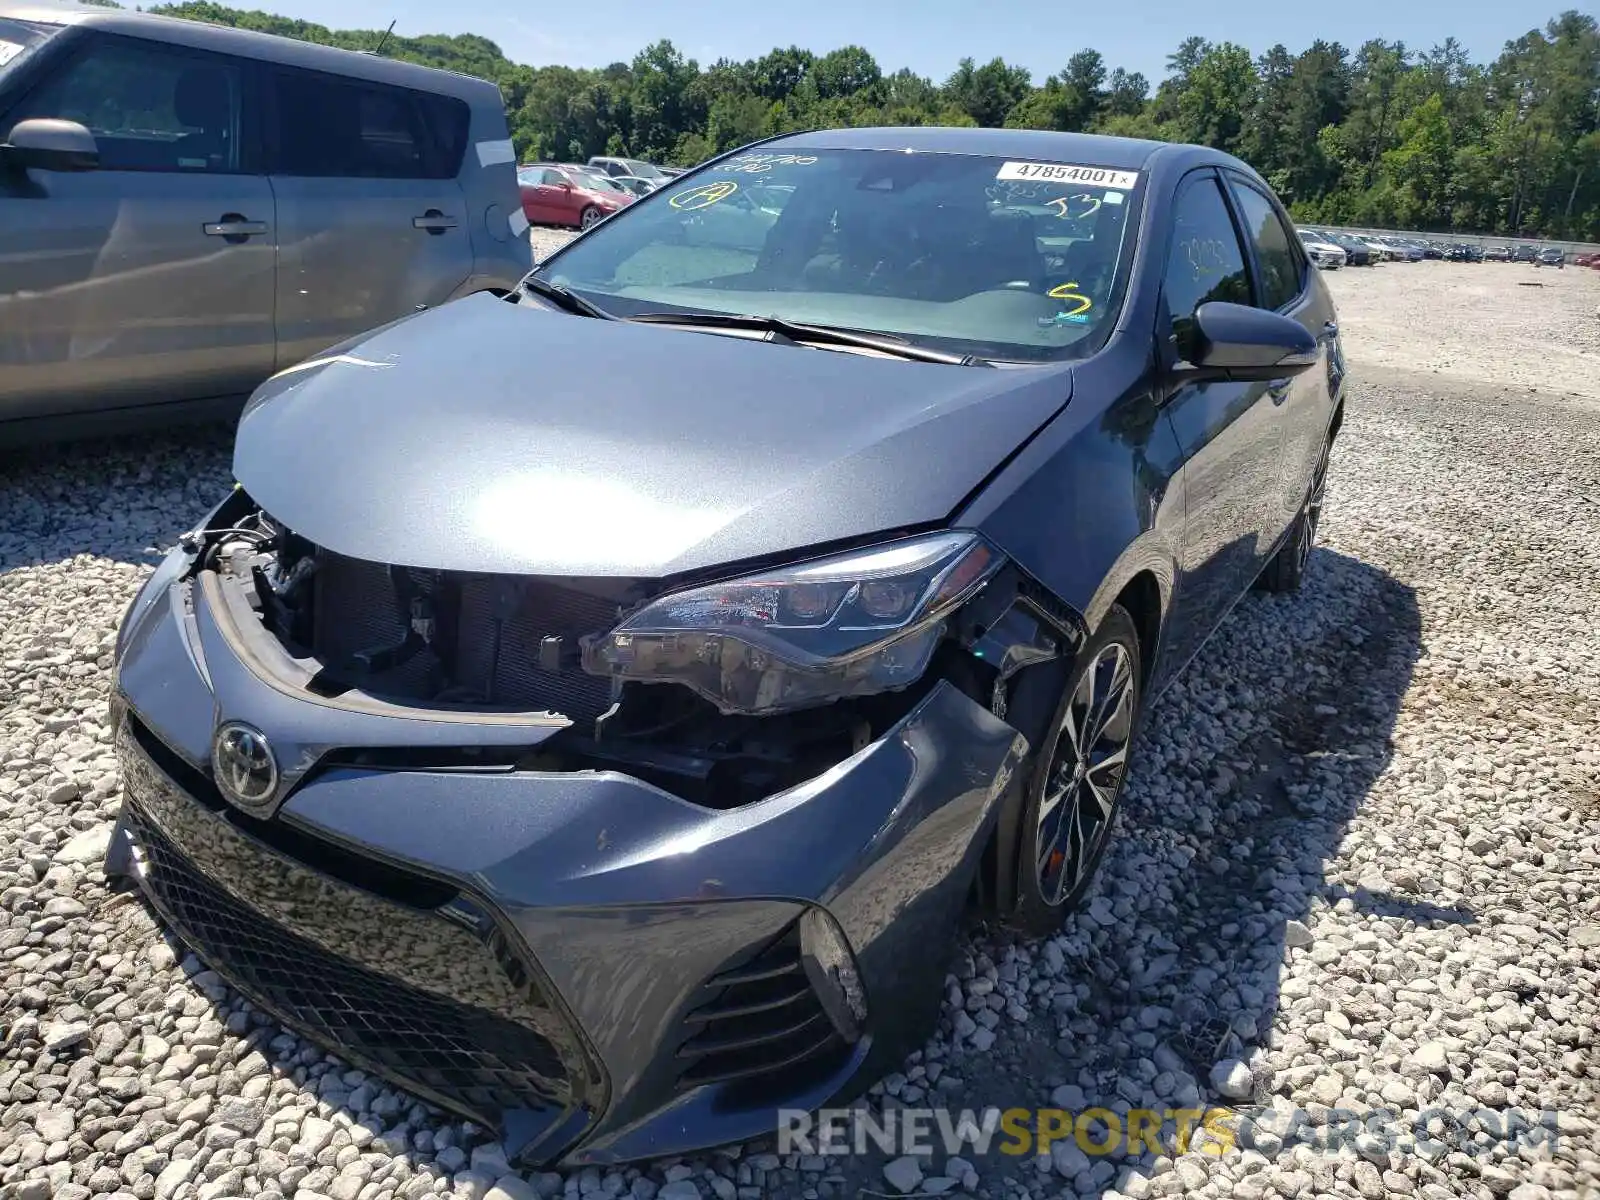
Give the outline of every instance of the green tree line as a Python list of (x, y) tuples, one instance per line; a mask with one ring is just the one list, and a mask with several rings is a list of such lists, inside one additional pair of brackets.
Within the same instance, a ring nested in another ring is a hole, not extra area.
[(1107, 66), (1099, 51), (1080, 49), (1040, 83), (1021, 65), (963, 59), (942, 83), (903, 68), (889, 73), (859, 45), (820, 54), (793, 46), (742, 62), (724, 58), (703, 67), (664, 40), (642, 49), (631, 61), (593, 69), (513, 64), (493, 42), (476, 35), (389, 37), (378, 31), (337, 31), (307, 22), (193, 0), (152, 10), (390, 56), (488, 78), (501, 86), (516, 147), (522, 159), (582, 160), (594, 154), (621, 154), (684, 166), (770, 134), (821, 127), (876, 125), (953, 125), (1089, 131), (1209, 145), (1239, 155), (1263, 174), (1302, 220), (1436, 231), (1456, 230), (1600, 240), (1600, 26), (1591, 15), (1569, 10), (1507, 44), (1493, 63), (1475, 63), (1452, 37), (1421, 53), (1399, 42), (1368, 41), (1355, 50), (1321, 39), (1297, 53), (1277, 44), (1256, 58), (1244, 46), (1189, 37), (1167, 59), (1165, 77), (1154, 86), (1141, 74)]

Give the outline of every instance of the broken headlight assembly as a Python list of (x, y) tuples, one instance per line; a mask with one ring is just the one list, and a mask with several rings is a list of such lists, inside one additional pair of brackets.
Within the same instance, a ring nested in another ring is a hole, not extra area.
[(1006, 560), (976, 533), (955, 531), (904, 539), (742, 578), (669, 594), (642, 607), (606, 635), (584, 639), (583, 666), (590, 673), (633, 682), (677, 683), (693, 690), (727, 714), (766, 715), (909, 686), (922, 676), (944, 631), (946, 618), (993, 577)]

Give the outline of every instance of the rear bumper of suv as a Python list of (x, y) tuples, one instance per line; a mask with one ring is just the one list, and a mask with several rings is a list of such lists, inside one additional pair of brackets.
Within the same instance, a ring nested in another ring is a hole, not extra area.
[[(815, 1108), (857, 1092), (925, 1039), (937, 1015), (948, 946), (992, 815), (1026, 748), (1016, 731), (949, 685), (937, 684), (884, 736), (812, 781), (738, 810), (706, 810), (621, 773), (310, 766), (271, 817), (254, 816), (228, 803), (210, 774), (209, 739), (223, 721), (244, 720), (289, 747), (291, 730), (316, 728), (330, 746), (360, 746), (372, 714), (350, 722), (326, 699), (288, 697), (276, 682), (253, 677), (199, 587), (163, 570), (152, 583), (159, 593), (134, 604), (119, 666), (114, 718), (127, 795), (106, 870), (135, 878), (162, 918), (217, 972), (289, 1028), (423, 1097), (497, 1131), (526, 1162), (612, 1162), (679, 1153), (773, 1133), (778, 1108)], [(801, 956), (802, 936), (820, 920), (841, 934), (866, 994), (867, 1016), (860, 1030), (841, 1029)], [(471, 744), (473, 726), (455, 723), (454, 744)]]

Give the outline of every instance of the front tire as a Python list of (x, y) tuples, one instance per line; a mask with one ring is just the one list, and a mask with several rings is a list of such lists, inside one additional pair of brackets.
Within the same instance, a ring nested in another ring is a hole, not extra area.
[(602, 220), (604, 215), (597, 207), (590, 206), (583, 209), (580, 215), (578, 227), (582, 230), (587, 230)]
[(1088, 889), (1109, 842), (1126, 775), (1132, 739), (1137, 730), (1142, 694), (1140, 646), (1136, 624), (1126, 610), (1115, 604), (1079, 652), (1046, 739), (1035, 756), (1027, 785), (1017, 883), (1018, 904), (1005, 921), (1019, 930), (1038, 937), (1054, 932)]

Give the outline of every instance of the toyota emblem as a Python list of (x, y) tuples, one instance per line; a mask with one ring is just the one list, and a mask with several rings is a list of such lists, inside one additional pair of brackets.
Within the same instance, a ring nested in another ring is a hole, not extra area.
[(219, 728), (213, 742), (213, 771), (217, 783), (226, 798), (238, 806), (250, 810), (259, 810), (269, 805), (276, 793), (279, 781), (278, 767), (271, 749), (264, 735), (253, 727), (240, 723), (228, 723)]

